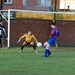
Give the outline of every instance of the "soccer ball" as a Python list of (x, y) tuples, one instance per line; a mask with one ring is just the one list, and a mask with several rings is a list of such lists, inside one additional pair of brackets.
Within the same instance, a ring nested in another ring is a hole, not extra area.
[(37, 44), (37, 47), (41, 47), (42, 45), (41, 41), (40, 43), (39, 41)]

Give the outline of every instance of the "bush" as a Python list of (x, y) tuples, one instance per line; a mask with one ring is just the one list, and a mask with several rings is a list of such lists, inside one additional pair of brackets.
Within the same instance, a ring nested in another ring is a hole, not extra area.
[[(14, 18), (15, 17), (16, 18), (20, 18), (33, 19), (42, 19), (53, 20), (54, 16), (54, 14), (44, 13), (38, 13), (26, 12), (15, 12)], [(65, 20), (75, 20), (75, 14), (56, 14), (56, 20), (60, 20), (58, 19)]]
[(16, 12), (14, 17), (16, 18), (20, 18), (33, 19), (53, 19), (53, 14), (49, 14), (41, 13), (37, 13), (25, 12)]

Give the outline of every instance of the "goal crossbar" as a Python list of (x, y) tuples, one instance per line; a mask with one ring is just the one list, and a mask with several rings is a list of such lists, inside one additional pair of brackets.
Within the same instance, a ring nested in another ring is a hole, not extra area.
[(43, 11), (39, 11), (27, 10), (20, 10), (14, 9), (10, 9), (8, 10), (13, 11), (26, 12), (34, 12), (39, 13), (37, 12), (41, 13), (45, 13), (56, 14), (75, 14), (75, 12), (55, 12)]

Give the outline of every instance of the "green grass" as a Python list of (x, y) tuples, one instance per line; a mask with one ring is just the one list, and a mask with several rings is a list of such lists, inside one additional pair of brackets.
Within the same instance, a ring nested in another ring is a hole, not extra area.
[(75, 48), (73, 47), (57, 47), (59, 48), (52, 47), (51, 50), (52, 53), (50, 57), (46, 58), (42, 58), (43, 52), (44, 52), (44, 48), (43, 47), (39, 48), (37, 48), (38, 52), (39, 52), (38, 54), (34, 53), (33, 49), (32, 47), (28, 47), (24, 48), (24, 51), (20, 54), (18, 53), (20, 49), (20, 47), (12, 47), (8, 49), (6, 49), (0, 48), (0, 75), (75, 75)]

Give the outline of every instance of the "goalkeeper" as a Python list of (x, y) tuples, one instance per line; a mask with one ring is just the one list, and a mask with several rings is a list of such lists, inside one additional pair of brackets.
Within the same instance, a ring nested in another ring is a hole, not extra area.
[(22, 39), (24, 38), (26, 40), (22, 43), (21, 50), (19, 52), (20, 54), (23, 50), (24, 46), (31, 45), (33, 48), (35, 52), (35, 53), (39, 53), (36, 51), (36, 43), (38, 43), (38, 41), (29, 29), (28, 33), (27, 33), (20, 37), (17, 43), (19, 43), (21, 40)]

